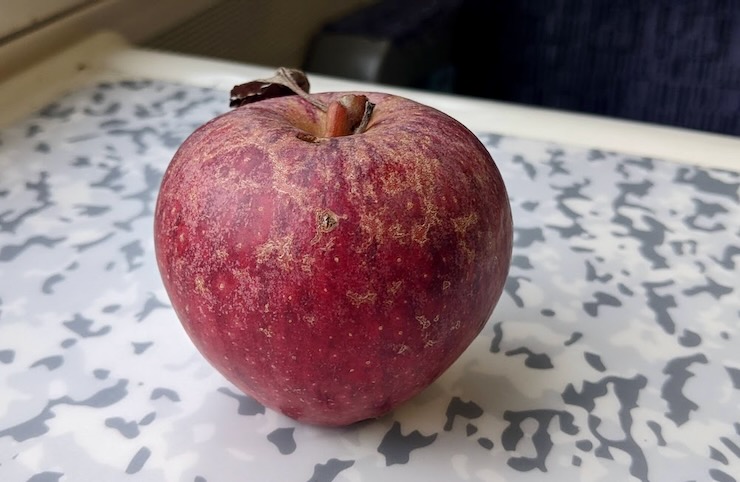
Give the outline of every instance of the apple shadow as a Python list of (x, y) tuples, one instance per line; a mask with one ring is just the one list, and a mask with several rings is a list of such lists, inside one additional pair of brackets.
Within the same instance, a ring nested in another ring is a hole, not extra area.
[[(547, 430), (554, 413), (564, 413), (564, 403), (561, 395), (570, 370), (566, 359), (559, 359), (555, 366), (537, 358), (537, 352), (518, 348), (539, 342), (532, 334), (526, 337), (509, 337), (503, 345), (497, 337), (494, 323), (489, 323), (457, 360), (432, 384), (412, 399), (381, 418), (360, 422), (340, 430), (347, 436), (355, 432), (384, 430), (385, 434), (377, 447), (387, 466), (423, 460), (426, 468), (437, 467), (440, 471), (451, 470), (452, 457), (461, 457), (472, 465), (479, 464), (510, 465), (518, 459), (537, 467), (545, 461), (538, 456), (530, 459), (519, 457), (519, 441), (532, 435), (528, 429), (521, 433), (522, 423), (530, 413), (541, 411), (542, 419), (535, 419), (540, 425), (535, 430)], [(540, 313), (529, 313), (528, 324), (552, 324), (552, 318)], [(561, 428), (571, 436), (577, 431), (567, 413), (566, 418), (560, 421)], [(563, 344), (551, 346), (554, 352), (568, 347)], [(550, 346), (542, 341), (539, 346)], [(570, 338), (563, 337), (564, 343)]]

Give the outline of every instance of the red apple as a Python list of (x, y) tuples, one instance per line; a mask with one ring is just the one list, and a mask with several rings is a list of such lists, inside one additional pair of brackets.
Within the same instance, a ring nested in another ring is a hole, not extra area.
[(485, 325), (501, 294), (510, 263), (512, 246), (512, 219), (505, 185), (488, 151), (465, 126), (444, 113), (402, 97), (380, 93), (321, 93), (270, 98), (238, 107), (198, 128), (179, 148), (164, 175), (155, 211), (155, 252), (165, 288), (185, 330), (204, 357), (231, 382), (264, 405), (305, 423), (336, 426), (381, 416), (426, 388), (460, 356)]

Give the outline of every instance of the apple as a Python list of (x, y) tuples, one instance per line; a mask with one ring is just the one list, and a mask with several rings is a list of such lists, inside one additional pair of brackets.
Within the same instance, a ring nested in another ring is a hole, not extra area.
[(435, 109), (400, 96), (376, 92), (336, 92), (309, 94), (289, 78), (285, 92), (279, 82), (264, 82), (236, 96), (237, 107), (197, 128), (180, 146), (166, 169), (156, 203), (154, 233), (156, 258), (165, 288), (182, 326), (206, 360), (238, 388), (271, 409), (308, 424), (339, 426), (382, 416), (419, 393), (449, 368), (483, 329), (501, 295), (512, 257), (512, 218), (506, 188), (492, 157), (476, 136), (457, 120)]

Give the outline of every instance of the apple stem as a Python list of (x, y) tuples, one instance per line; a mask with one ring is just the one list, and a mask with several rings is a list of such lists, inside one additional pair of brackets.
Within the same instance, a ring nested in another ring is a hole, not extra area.
[(345, 94), (337, 100), (330, 103), (328, 107), (324, 131), (324, 137), (338, 137), (361, 133), (366, 130), (375, 105), (364, 95), (352, 94)]

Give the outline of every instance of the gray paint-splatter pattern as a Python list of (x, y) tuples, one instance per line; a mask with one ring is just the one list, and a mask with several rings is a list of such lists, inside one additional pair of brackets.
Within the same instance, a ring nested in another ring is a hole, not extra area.
[(479, 136), (495, 157), (510, 191), (516, 231), (513, 265), (503, 298), (483, 332), (455, 365), (427, 390), (386, 417), (339, 430), (304, 426), (269, 410), (234, 388), (204, 362), (180, 327), (161, 284), (154, 259), (151, 224), (159, 180), (176, 148), (194, 128), (227, 108), (227, 93), (153, 81), (132, 80), (94, 85), (72, 93), (0, 133), (0, 481), (95, 480), (178, 481), (295, 481), (458, 480), (470, 481), (585, 480), (740, 480), (740, 276), (740, 174), (597, 150), (572, 147), (481, 132)]

